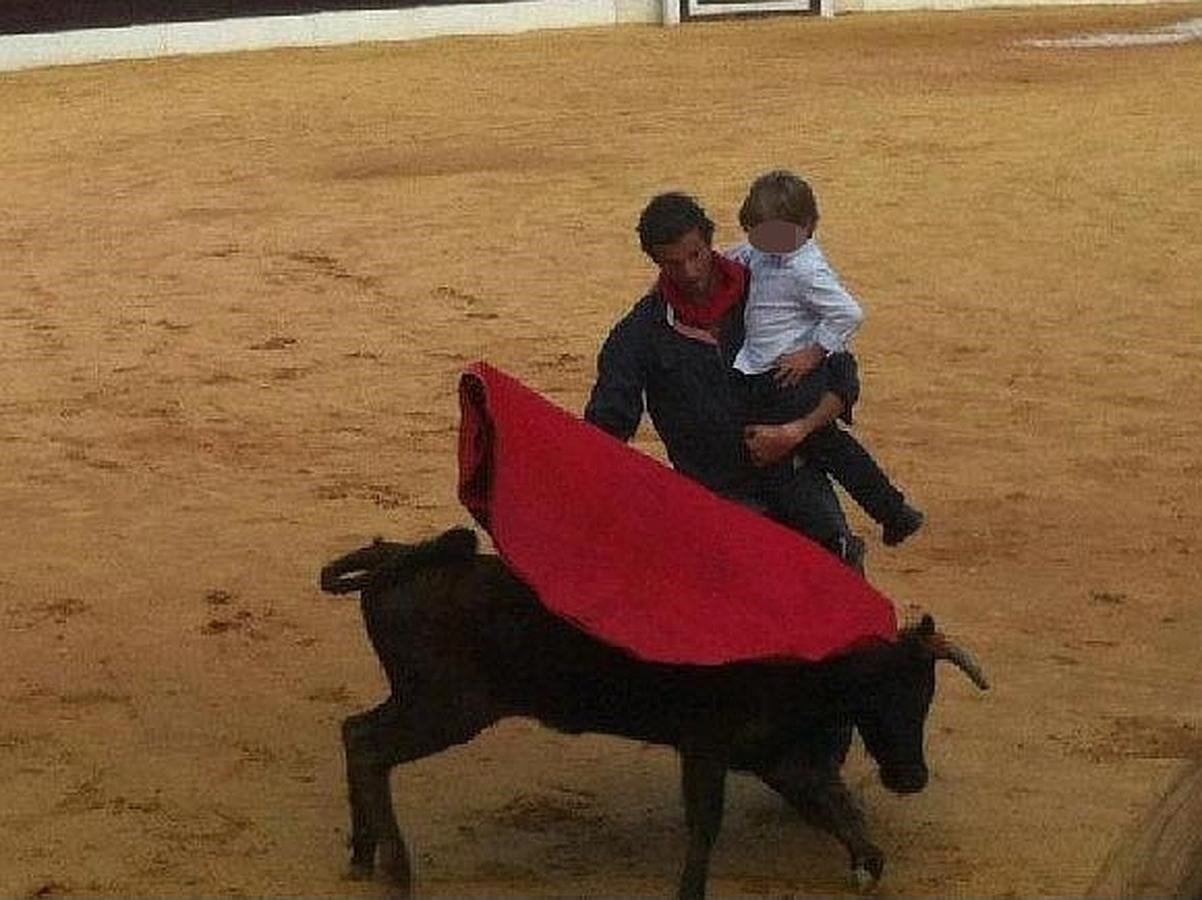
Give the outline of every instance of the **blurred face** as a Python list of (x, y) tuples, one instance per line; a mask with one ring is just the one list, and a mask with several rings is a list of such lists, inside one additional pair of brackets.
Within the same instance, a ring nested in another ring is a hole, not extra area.
[(651, 257), (665, 275), (678, 289), (688, 301), (702, 303), (709, 299), (713, 284), (713, 252), (709, 242), (705, 239), (700, 230), (695, 228), (671, 243), (652, 246)]
[(748, 232), (748, 239), (752, 246), (764, 252), (780, 254), (791, 253), (801, 247), (810, 236), (810, 230), (785, 220), (768, 220), (757, 225)]

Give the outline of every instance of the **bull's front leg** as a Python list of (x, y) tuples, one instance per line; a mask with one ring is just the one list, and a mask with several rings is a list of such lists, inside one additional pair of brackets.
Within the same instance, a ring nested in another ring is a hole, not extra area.
[(342, 728), (351, 816), (351, 859), (349, 877), (356, 879), (370, 878), (374, 871), (378, 851), (382, 870), (404, 896), (412, 890), (412, 876), (408, 851), (396, 820), (389, 783), (389, 773), (398, 760), (398, 749), (395, 744), (399, 711), (391, 700), (367, 712), (351, 716), (344, 720)]
[(727, 766), (725, 761), (712, 755), (681, 750), (682, 788), (688, 835), (688, 850), (679, 888), (679, 897), (683, 900), (698, 900), (705, 897), (711, 851), (720, 830), (723, 813)]
[(852, 876), (860, 890), (872, 886), (882, 877), (885, 855), (868, 837), (863, 814), (844, 783), (837, 764), (832, 761), (817, 763), (808, 760), (795, 758), (780, 761), (765, 771), (759, 773), (764, 782), (779, 793), (813, 825), (829, 833), (843, 844), (849, 854)]

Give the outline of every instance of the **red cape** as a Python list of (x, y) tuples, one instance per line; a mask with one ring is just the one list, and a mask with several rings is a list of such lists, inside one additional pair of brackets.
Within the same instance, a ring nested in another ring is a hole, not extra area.
[(895, 640), (897, 625), (892, 603), (824, 548), (753, 511), (718, 496), (662, 464), (557, 407), (511, 377), (483, 362), (468, 367), (460, 380), (459, 498), (490, 536), (500, 555), (535, 591), (548, 608), (598, 638), (649, 661), (696, 664), (775, 659), (819, 660), (873, 639)]

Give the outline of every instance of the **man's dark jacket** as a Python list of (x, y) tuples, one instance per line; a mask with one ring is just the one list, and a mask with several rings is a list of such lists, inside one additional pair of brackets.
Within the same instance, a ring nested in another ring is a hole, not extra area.
[[(599, 353), (597, 378), (585, 411), (585, 419), (624, 441), (633, 437), (645, 408), (676, 470), (731, 499), (756, 502), (763, 473), (752, 464), (742, 434), (748, 419), (748, 393), (745, 377), (733, 369), (733, 360), (744, 339), (742, 302), (724, 320), (717, 345), (680, 333), (668, 320), (666, 300), (656, 291), (638, 301), (629, 313), (614, 327)], [(852, 404), (857, 384), (839, 392)]]

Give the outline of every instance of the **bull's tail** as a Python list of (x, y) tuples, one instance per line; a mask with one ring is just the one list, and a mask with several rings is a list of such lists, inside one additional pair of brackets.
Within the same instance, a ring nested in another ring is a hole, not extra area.
[(464, 562), (477, 554), (478, 540), (475, 532), (466, 528), (453, 528), (434, 538), (418, 544), (404, 544), (377, 539), (373, 543), (335, 559), (322, 568), (320, 578), (321, 590), (333, 594), (343, 594), (363, 590), (369, 587), (380, 588), (402, 581), (423, 568)]

